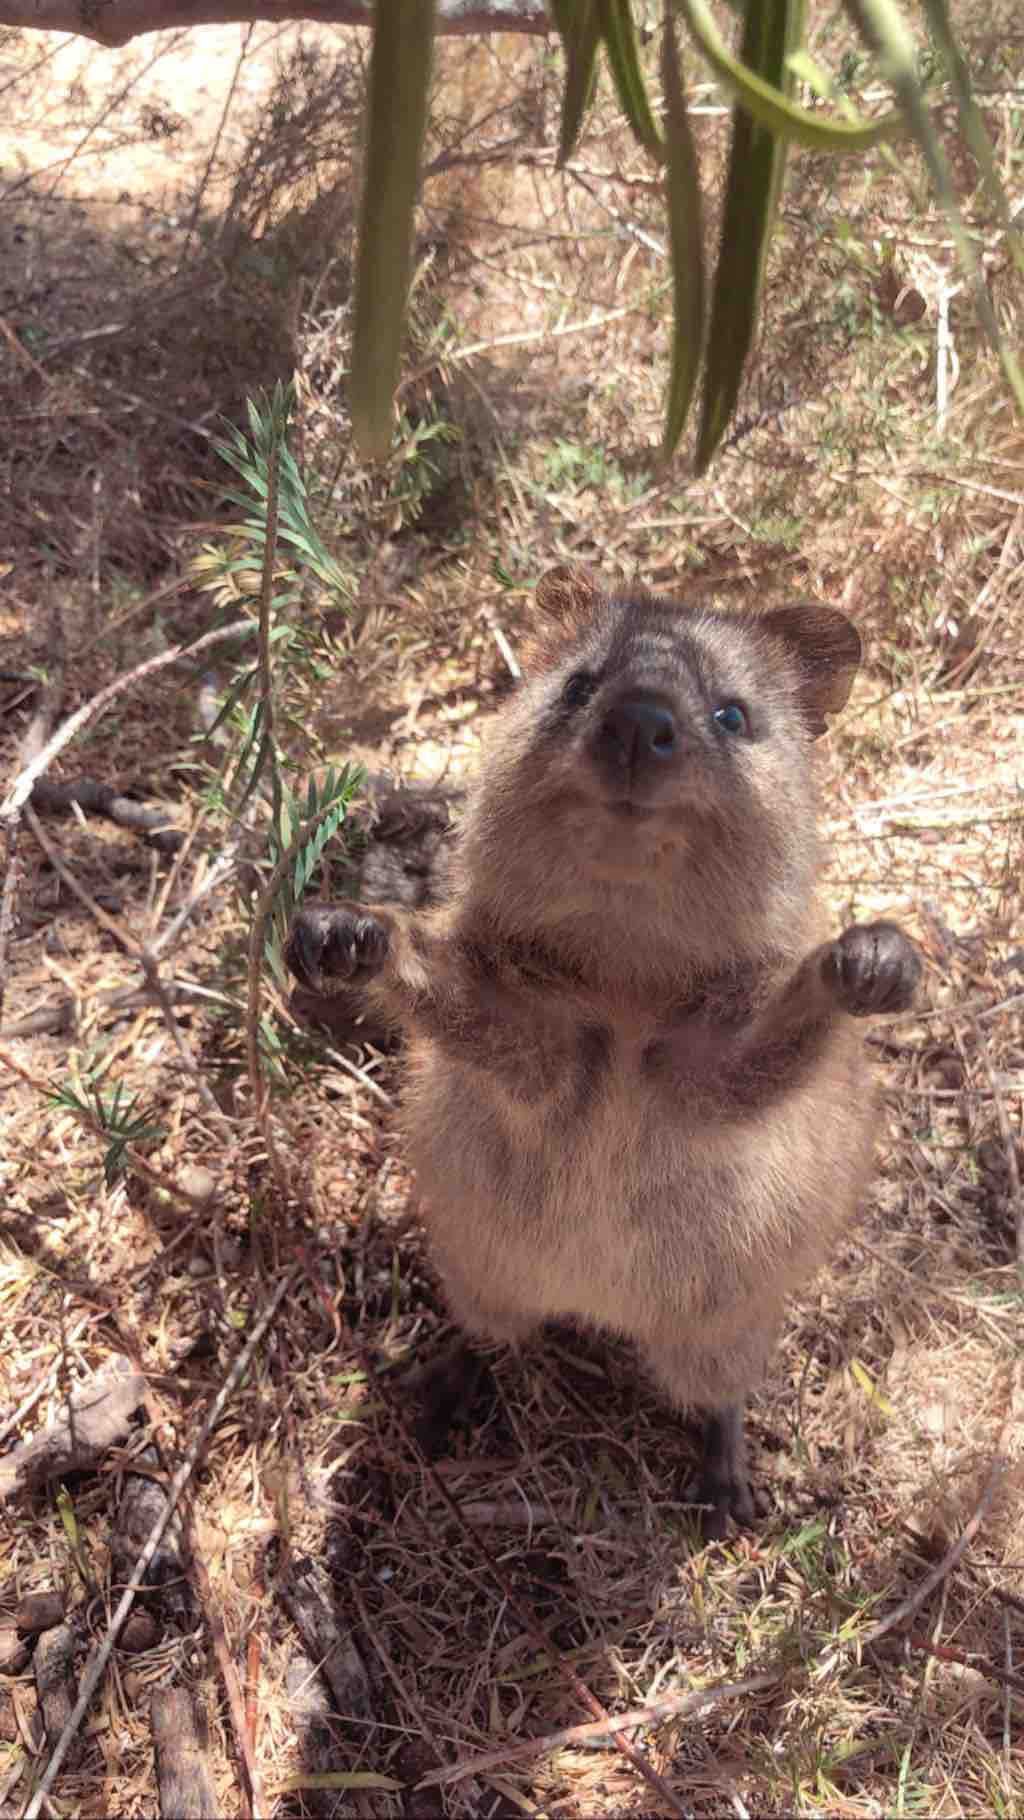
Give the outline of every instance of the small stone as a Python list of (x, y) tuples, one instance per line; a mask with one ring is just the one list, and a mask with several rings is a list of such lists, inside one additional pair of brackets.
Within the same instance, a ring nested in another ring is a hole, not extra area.
[(15, 1622), (19, 1631), (24, 1635), (34, 1635), (55, 1627), (63, 1621), (65, 1610), (63, 1595), (51, 1589), (27, 1595), (20, 1601), (15, 1612)]
[(123, 1626), (118, 1638), (118, 1647), (128, 1653), (137, 1654), (154, 1647), (160, 1638), (160, 1628), (155, 1618), (148, 1611), (141, 1610), (130, 1613)]
[(31, 1655), (29, 1646), (13, 1624), (5, 1623), (0, 1626), (0, 1674), (17, 1675), (24, 1671)]
[(217, 1180), (210, 1170), (199, 1164), (186, 1164), (178, 1171), (178, 1183), (184, 1192), (197, 1200), (204, 1201), (211, 1200), (217, 1189)]

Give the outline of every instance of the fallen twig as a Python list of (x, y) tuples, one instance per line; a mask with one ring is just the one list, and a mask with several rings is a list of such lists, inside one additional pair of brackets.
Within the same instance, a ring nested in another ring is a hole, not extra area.
[(228, 1712), (238, 1752), (245, 1769), (246, 1787), (243, 1796), (246, 1812), (243, 1820), (260, 1820), (266, 1809), (262, 1785), (246, 1721), (246, 1713), (240, 1678), (233, 1657), (217, 1601), (214, 1597), (203, 1556), (193, 1541), (190, 1550), (191, 1573), (198, 1590), (198, 1596), (225, 1692)]
[(992, 1066), (984, 1033), (976, 1020), (974, 1030), (977, 1047), (989, 1081), (997, 1120), (1006, 1158), (1007, 1171), (1015, 1218), (1017, 1270), (1021, 1289), (1024, 1290), (1024, 1202), (1018, 1157), (1018, 1147), (1011, 1131), (1008, 1116), (997, 1076)]
[(1001, 1453), (997, 1453), (993, 1460), (974, 1511), (960, 1535), (935, 1568), (914, 1591), (859, 1640), (862, 1648), (872, 1647), (884, 1636), (918, 1611), (934, 1590), (953, 1570), (982, 1525), (1008, 1463)]
[(429, 1773), (417, 1784), (419, 1788), (450, 1783), (574, 1744), (591, 1743), (606, 1735), (613, 1743), (622, 1732), (664, 1724), (671, 1720), (701, 1714), (727, 1699), (740, 1697), (776, 1687), (783, 1678), (783, 1670), (753, 1676), (741, 1681), (685, 1693), (664, 1696), (649, 1703), (597, 1721), (580, 1723), (536, 1738), (509, 1744), (500, 1750), (480, 1755)]
[(217, 1803), (206, 1750), (200, 1738), (192, 1695), (186, 1687), (158, 1688), (151, 1698), (151, 1722), (162, 1820), (206, 1820), (217, 1812)]
[(118, 792), (114, 787), (89, 777), (84, 777), (74, 781), (56, 783), (44, 778), (33, 786), (30, 799), (33, 808), (39, 813), (64, 814), (73, 807), (104, 817), (125, 828), (142, 834), (154, 849), (164, 852), (174, 852), (184, 843), (185, 833), (174, 826), (165, 810), (150, 807)]
[(56, 757), (87, 727), (100, 718), (119, 697), (156, 672), (219, 644), (252, 636), (257, 630), (255, 620), (245, 619), (214, 630), (187, 644), (179, 645), (148, 660), (116, 678), (64, 721), (42, 749), (18, 774), (0, 806), (0, 824), (7, 828), (28, 801), (39, 779), (43, 777)]
[(145, 1579), (146, 1572), (207, 1443), (232, 1394), (247, 1371), (252, 1358), (295, 1276), (294, 1269), (283, 1276), (207, 1413), (196, 1436), (170, 1484), (165, 1505), (139, 1557), (134, 1572), (109, 1623), (107, 1632), (86, 1666), (77, 1700), (21, 1820), (38, 1820), (47, 1797), (102, 1678), (120, 1630)]
[[(62, 1624), (47, 1630), (40, 1636), (35, 1649), (33, 1664), (38, 1699), (43, 1718), (44, 1731), (47, 1744), (52, 1750), (66, 1730), (73, 1707), (75, 1686), (73, 1670), (76, 1647), (76, 1633), (70, 1625)], [(77, 1748), (80, 1742), (74, 1737), (72, 1743)], [(70, 1746), (65, 1754), (71, 1760)]]
[(117, 1440), (127, 1432), (131, 1415), (144, 1399), (145, 1381), (125, 1357), (116, 1357), (106, 1369), (71, 1393), (55, 1421), (0, 1460), (0, 1504), (15, 1495), (70, 1472), (89, 1470)]
[[(19, 751), (19, 769), (31, 766), (50, 739), (63, 697), (64, 631), (59, 609), (54, 603), (51, 608), (50, 636), (55, 672), (46, 682)], [(7, 812), (0, 810), (0, 822), (4, 836), (4, 880), (0, 900), (0, 1023), (2, 1018), (7, 971), (7, 949), (14, 921), (14, 908), (19, 872), (17, 852), (21, 813), (20, 804)]]
[(973, 1670), (985, 1678), (998, 1683), (1008, 1690), (1024, 1697), (1024, 1678), (994, 1665), (984, 1657), (965, 1653), (950, 1646), (937, 1644), (916, 1633), (911, 1633), (907, 1639), (908, 1646), (912, 1649), (940, 1660)]
[(278, 1581), (279, 1595), (298, 1631), (304, 1648), (330, 1687), (336, 1714), (342, 1718), (369, 1718), (373, 1708), (372, 1693), (365, 1666), (348, 1630), (338, 1617), (326, 1573), (309, 1558), (287, 1566)]

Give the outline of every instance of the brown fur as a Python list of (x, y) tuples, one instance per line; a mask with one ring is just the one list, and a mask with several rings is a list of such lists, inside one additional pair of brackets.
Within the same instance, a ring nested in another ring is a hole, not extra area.
[[(806, 603), (774, 615), (734, 617), (638, 594), (610, 598), (578, 571), (559, 571), (542, 586), (530, 679), (495, 724), (455, 849), (451, 895), (445, 906), (416, 919), (382, 909), (369, 913), (386, 932), (363, 976), (370, 1004), (401, 1020), (409, 1041), (404, 1121), (433, 1249), (456, 1317), (479, 1340), (520, 1341), (548, 1317), (570, 1317), (629, 1335), (673, 1402), (717, 1411), (740, 1402), (761, 1373), (787, 1298), (815, 1269), (860, 1196), (871, 1157), (874, 1114), (859, 1034), (842, 1007), (837, 943), (825, 943), (814, 889), (819, 860), (810, 742), (846, 698), (860, 649), (844, 616)], [(609, 703), (640, 687), (670, 702), (679, 739), (671, 764), (634, 768), (627, 783), (595, 753)], [(711, 719), (723, 699), (746, 704), (752, 738), (729, 739)], [(567, 708), (565, 683), (585, 671), (597, 680), (591, 701)]]

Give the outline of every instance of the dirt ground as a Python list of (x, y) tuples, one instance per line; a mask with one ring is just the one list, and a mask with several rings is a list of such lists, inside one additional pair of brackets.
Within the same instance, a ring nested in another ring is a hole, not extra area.
[[(761, 341), (735, 434), (705, 481), (655, 465), (666, 357), (664, 231), (656, 182), (601, 103), (571, 171), (554, 173), (558, 74), (543, 43), (445, 46), (424, 197), (416, 321), (401, 401), (403, 449), (385, 478), (361, 472), (348, 445), (344, 379), (364, 45), (341, 30), (253, 27), (161, 35), (114, 54), (58, 38), (0, 32), (0, 763), (6, 792), (42, 720), (52, 728), (124, 673), (211, 628), (216, 602), (189, 569), (202, 550), (234, 549), (227, 471), (210, 444), (258, 387), (296, 375), (295, 454), (308, 472), (311, 510), (347, 581), (339, 594), (306, 587), (293, 616), (307, 642), (281, 685), (284, 737), (300, 771), (352, 758), (409, 777), (458, 782), (510, 680), (536, 576), (565, 558), (740, 608), (806, 593), (843, 605), (860, 625), (868, 656), (849, 708), (822, 745), (828, 900), (835, 922), (893, 915), (921, 942), (928, 968), (920, 1005), (869, 1037), (885, 1113), (873, 1192), (827, 1270), (795, 1306), (750, 1420), (754, 1467), (772, 1508), (760, 1530), (705, 1549), (682, 1493), (696, 1437), (657, 1401), (622, 1346), (566, 1335), (496, 1365), (498, 1388), (434, 1472), (417, 1452), (398, 1380), (450, 1334), (395, 1124), (396, 1059), (309, 1040), (268, 978), (264, 1000), (280, 1046), (267, 1125), (253, 1105), (245, 1054), (246, 935), (254, 863), (266, 864), (258, 813), (240, 830), (209, 781), (219, 756), (203, 703), (234, 674), (222, 647), (129, 688), (65, 748), (47, 775), (162, 808), (188, 839), (172, 856), (98, 813), (43, 813), (20, 829), (0, 1056), (0, 1813), (21, 1814), (64, 1721), (15, 1622), (30, 1594), (57, 1590), (73, 1686), (82, 1685), (146, 1536), (145, 1498), (187, 1466), (180, 1520), (161, 1545), (160, 1576), (110, 1653), (45, 1811), (126, 1819), (158, 1810), (154, 1731), (168, 1690), (188, 1693), (219, 1815), (1012, 1815), (1024, 1810), (1024, 1382), (1021, 1378), (1024, 1118), (1024, 665), (1022, 437), (962, 296), (946, 231), (913, 171), (793, 161)], [(3, 1464), (119, 1358), (143, 1376), (142, 1415), (51, 1480), (11, 1488)], [(1005, 179), (1015, 195), (1024, 163), (1022, 45), (1011, 7), (964, 24)], [(957, 167), (1000, 318), (1020, 339), (1020, 286), (962, 152)], [(141, 1128), (123, 1171), (81, 1106), (119, 1092)], [(714, 190), (727, 121), (710, 88), (698, 94), (702, 157)], [(590, 1698), (615, 1715), (657, 1787), (600, 1732)], [(144, 992), (142, 945), (157, 955), (166, 1003)]]

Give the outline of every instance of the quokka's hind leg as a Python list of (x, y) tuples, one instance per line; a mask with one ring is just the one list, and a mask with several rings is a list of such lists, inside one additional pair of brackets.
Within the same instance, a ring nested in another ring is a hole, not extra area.
[(740, 1525), (753, 1524), (759, 1512), (747, 1470), (744, 1425), (744, 1403), (738, 1402), (708, 1413), (705, 1419), (702, 1458), (693, 1493), (696, 1503), (708, 1507), (702, 1519), (703, 1533), (708, 1540), (720, 1540), (726, 1535), (730, 1515)]
[(420, 1408), (414, 1426), (414, 1437), (429, 1460), (445, 1453), (452, 1429), (466, 1419), (489, 1367), (482, 1353), (464, 1338), (460, 1338), (435, 1357), (406, 1376), (401, 1387), (414, 1397)]
[(768, 1334), (748, 1335), (745, 1345), (720, 1346), (714, 1353), (675, 1341), (662, 1346), (650, 1345), (644, 1350), (648, 1368), (676, 1408), (703, 1411), (704, 1419), (702, 1454), (696, 1477), (686, 1490), (687, 1499), (707, 1507), (701, 1521), (706, 1540), (719, 1540), (726, 1534), (730, 1516), (739, 1524), (749, 1524), (760, 1514), (748, 1473), (744, 1429), (745, 1394), (741, 1386), (758, 1380), (770, 1342)]
[(457, 1341), (405, 1380), (423, 1406), (416, 1428), (416, 1437), (430, 1459), (444, 1452), (452, 1428), (468, 1416), (471, 1406), (486, 1382), (496, 1402), (497, 1388), (485, 1348), (502, 1344), (517, 1346), (527, 1341), (538, 1327), (534, 1318), (500, 1305), (487, 1303), (450, 1277), (446, 1281), (447, 1298), (453, 1315), (464, 1331)]

